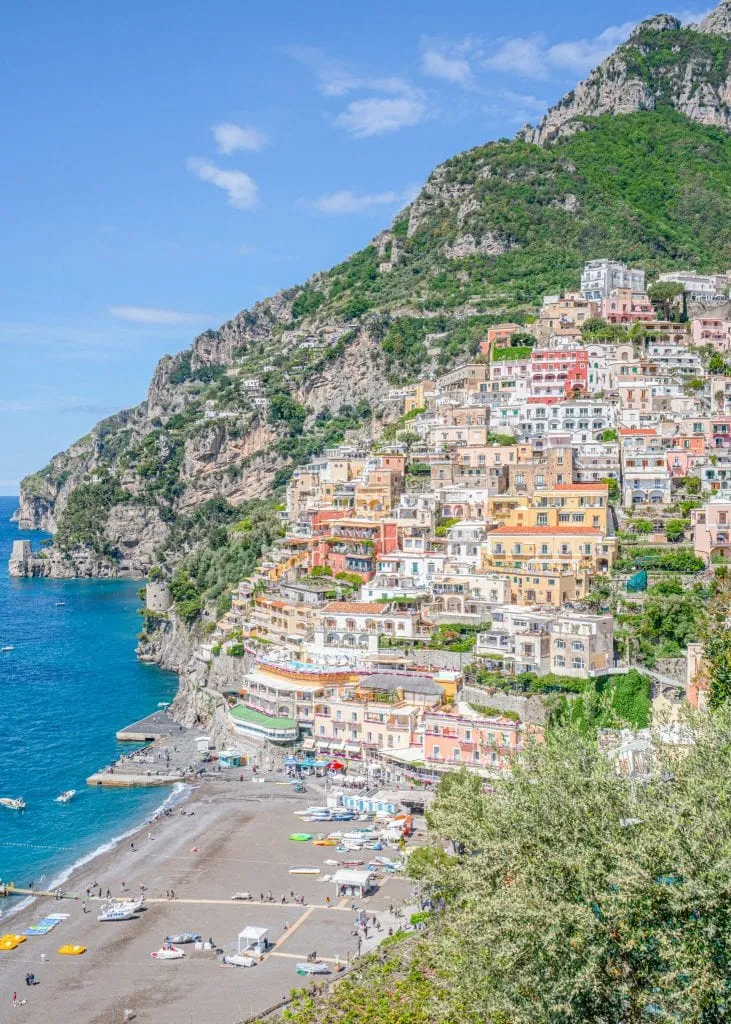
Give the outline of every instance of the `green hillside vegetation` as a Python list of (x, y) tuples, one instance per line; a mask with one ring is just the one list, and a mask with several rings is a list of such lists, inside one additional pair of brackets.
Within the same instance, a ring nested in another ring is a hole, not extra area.
[(731, 805), (726, 796), (728, 759), (731, 751), (731, 710), (727, 705), (715, 714), (687, 721), (696, 742), (681, 759), (659, 750), (652, 779), (640, 786), (616, 772), (613, 761), (598, 750), (595, 740), (568, 728), (551, 732), (544, 745), (532, 745), (513, 773), (494, 778), (485, 794), (482, 780), (464, 770), (445, 776), (428, 816), (432, 845), (410, 854), (409, 871), (424, 896), (444, 900), (447, 908), (427, 915), (426, 929), (360, 960), (352, 974), (320, 1000), (303, 993), (282, 1016), (292, 1024), (484, 1024), (637, 1024), (648, 1021), (706, 1024), (727, 1019), (729, 963), (728, 907), (731, 891), (727, 861), (731, 830)]
[[(446, 162), (442, 176), (447, 184), (468, 186), (480, 207), (458, 225), (454, 208), (442, 203), (425, 216), (415, 234), (401, 239), (400, 260), (389, 274), (379, 274), (376, 249), (368, 247), (324, 276), (322, 287), (328, 299), (319, 310), (333, 309), (352, 316), (406, 302), (425, 310), (452, 310), (478, 294), (485, 308), (498, 305), (506, 311), (537, 303), (544, 293), (575, 286), (582, 263), (604, 252), (653, 272), (677, 264), (704, 270), (726, 266), (731, 256), (731, 239), (716, 227), (731, 215), (731, 140), (723, 130), (699, 125), (666, 107), (652, 112), (584, 119), (586, 129), (543, 148), (517, 140), (494, 142), (468, 151)], [(444, 258), (442, 247), (468, 231), (478, 239), (489, 230), (510, 242), (511, 250), (495, 257), (476, 255), (454, 260)], [(576, 196), (576, 209), (569, 208), (568, 196)], [(357, 292), (359, 312), (351, 310)], [(490, 177), (479, 175), (489, 166)]]

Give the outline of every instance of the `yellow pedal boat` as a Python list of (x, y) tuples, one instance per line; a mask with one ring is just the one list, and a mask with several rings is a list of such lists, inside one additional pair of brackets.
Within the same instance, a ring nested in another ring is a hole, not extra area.
[(62, 955), (80, 955), (87, 951), (85, 946), (71, 944), (67, 944), (58, 948), (57, 952)]

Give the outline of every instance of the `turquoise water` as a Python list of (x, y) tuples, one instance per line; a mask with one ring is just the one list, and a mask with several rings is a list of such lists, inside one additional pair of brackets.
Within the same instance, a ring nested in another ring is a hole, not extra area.
[[(0, 879), (25, 886), (29, 880), (49, 882), (101, 845), (141, 822), (164, 800), (167, 791), (121, 790), (86, 787), (85, 778), (131, 745), (116, 743), (115, 731), (155, 710), (158, 702), (172, 699), (177, 685), (177, 676), (135, 660), (135, 636), (140, 627), (138, 583), (126, 581), (30, 580), (9, 578), (6, 565), (13, 539), (29, 538), (37, 545), (44, 534), (21, 532), (8, 521), (18, 502), (15, 498), (0, 497), (0, 647), (11, 643), (15, 650), (0, 654), (0, 796), (24, 797), (28, 809), (22, 813), (0, 807)], [(54, 803), (54, 796), (71, 787), (79, 792), (67, 806)]]

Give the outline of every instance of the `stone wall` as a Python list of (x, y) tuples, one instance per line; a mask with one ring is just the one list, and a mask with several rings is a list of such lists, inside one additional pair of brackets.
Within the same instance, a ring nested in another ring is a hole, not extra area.
[(464, 685), (460, 692), (460, 699), (472, 704), (493, 707), (502, 711), (509, 711), (517, 713), (523, 722), (539, 725), (545, 724), (548, 716), (547, 709), (541, 697), (537, 695), (526, 696), (519, 694), (512, 694), (480, 686)]

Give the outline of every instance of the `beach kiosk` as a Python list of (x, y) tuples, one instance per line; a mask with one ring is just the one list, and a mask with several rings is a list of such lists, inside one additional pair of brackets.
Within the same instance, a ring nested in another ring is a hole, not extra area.
[(332, 880), (336, 887), (336, 897), (361, 898), (369, 894), (374, 889), (373, 872), (369, 870), (356, 870), (340, 869), (333, 875)]
[(238, 953), (254, 952), (260, 954), (265, 952), (268, 947), (268, 941), (267, 939), (268, 929), (254, 926), (247, 926), (238, 934)]

